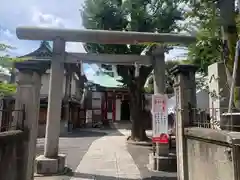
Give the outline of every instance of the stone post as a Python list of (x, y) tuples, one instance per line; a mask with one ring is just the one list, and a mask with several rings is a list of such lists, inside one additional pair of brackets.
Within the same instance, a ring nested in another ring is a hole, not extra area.
[(65, 100), (64, 104), (65, 108), (64, 107), (65, 113), (65, 118), (66, 118), (65, 120), (67, 124), (68, 130), (68, 132), (72, 130), (72, 128), (71, 124), (72, 124), (71, 120), (70, 111), (70, 107), (69, 100), (71, 99), (72, 79), (72, 75), (69, 65), (66, 69), (66, 74), (65, 91), (65, 95), (64, 100)]
[(184, 136), (184, 129), (185, 127), (189, 127), (191, 124), (192, 118), (194, 118), (194, 112), (195, 114), (194, 108), (196, 108), (196, 94), (195, 75), (196, 67), (192, 65), (178, 65), (172, 69), (172, 73), (175, 75), (175, 85), (174, 85), (176, 100), (176, 140), (177, 162), (177, 167), (178, 179), (181, 180), (188, 180), (188, 163), (187, 158), (188, 154), (187, 153), (186, 140)]
[(81, 82), (83, 78), (81, 76), (80, 79), (76, 80), (76, 85), (75, 90), (76, 98), (80, 100), (82, 99), (83, 92), (83, 88), (81, 86)]
[(224, 113), (228, 111), (229, 94), (229, 87), (227, 81), (226, 71), (225, 64), (222, 62), (217, 62), (208, 66), (208, 76), (209, 96), (209, 110), (211, 121), (210, 119), (211, 128), (214, 129), (220, 129), (220, 122), (222, 113)]
[[(153, 59), (154, 79), (154, 94), (165, 94), (165, 55), (164, 57), (165, 48), (161, 47), (157, 47), (153, 52), (152, 55), (153, 55)], [(156, 152), (154, 152), (153, 161), (153, 168), (154, 170), (163, 171), (169, 171), (171, 168), (172, 170), (172, 163), (168, 161), (172, 161), (172, 157), (169, 156), (169, 144), (162, 144), (156, 143)], [(176, 162), (176, 157), (175, 160)]]
[[(23, 161), (24, 163), (23, 172), (24, 180), (31, 180), (33, 179), (34, 167), (34, 163), (36, 151), (36, 146), (38, 130), (39, 111), (40, 101), (41, 76), (39, 72), (35, 72), (30, 69), (25, 68), (27, 69), (19, 69), (19, 71), (17, 83), (17, 90), (15, 102), (15, 109), (18, 111), (23, 108), (23, 104), (24, 106), (25, 112), (24, 129), (29, 132), (28, 137), (28, 141), (25, 142), (23, 154), (24, 153), (23, 157), (24, 157)], [(20, 118), (17, 114), (20, 114), (20, 112), (15, 115)]]
[(46, 130), (45, 143), (44, 155), (39, 156), (36, 160), (37, 166), (37, 173), (42, 174), (54, 174), (63, 171), (65, 166), (65, 155), (58, 154), (59, 139), (60, 131), (61, 109), (62, 105), (63, 93), (64, 66), (65, 50), (65, 41), (59, 38), (53, 41), (53, 55), (51, 63), (51, 67), (50, 74), (48, 103), (47, 120)]
[(162, 48), (157, 48), (153, 53), (153, 60), (154, 78), (154, 94), (164, 94), (165, 92), (165, 62), (164, 49)]

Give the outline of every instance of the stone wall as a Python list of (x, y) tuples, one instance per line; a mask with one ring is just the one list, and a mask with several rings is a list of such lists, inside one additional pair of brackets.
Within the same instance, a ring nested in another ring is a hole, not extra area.
[(217, 180), (224, 179), (231, 180), (238, 179), (238, 170), (237, 166), (240, 159), (238, 154), (240, 154), (239, 144), (240, 142), (240, 132), (234, 132), (218, 130), (203, 128), (196, 128), (190, 127), (192, 128), (185, 128), (185, 134), (187, 150), (188, 155), (187, 160), (188, 172), (189, 180)]
[(15, 131), (11, 131), (1, 132), (0, 135), (0, 179), (3, 180), (10, 180), (23, 179), (24, 175), (24, 171), (23, 167), (25, 162), (23, 162), (24, 150), (24, 143), (26, 139), (27, 141), (27, 133), (19, 130), (13, 130)]

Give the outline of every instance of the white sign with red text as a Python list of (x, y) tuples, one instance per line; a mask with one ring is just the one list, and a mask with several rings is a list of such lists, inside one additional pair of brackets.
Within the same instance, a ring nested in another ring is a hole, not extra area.
[(154, 94), (152, 100), (152, 113), (153, 137), (153, 141), (157, 142), (161, 141), (160, 140), (161, 135), (166, 134), (167, 136), (168, 132), (168, 108), (167, 106), (168, 96), (164, 94)]

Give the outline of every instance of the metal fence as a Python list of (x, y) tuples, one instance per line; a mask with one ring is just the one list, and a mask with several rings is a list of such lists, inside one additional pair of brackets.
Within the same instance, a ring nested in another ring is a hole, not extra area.
[[(239, 131), (240, 131), (240, 113), (237, 113), (237, 110), (233, 108), (231, 113), (226, 113), (228, 112), (228, 108), (211, 108), (201, 109), (193, 108), (189, 108), (188, 112), (183, 112), (189, 114), (190, 126), (196, 127), (207, 128), (222, 130)], [(179, 110), (179, 109), (175, 111), (185, 111), (183, 110)]]
[(14, 108), (11, 108), (7, 109), (0, 109), (0, 132), (3, 132), (11, 130), (22, 130), (24, 129), (25, 111), (24, 109), (16, 110), (12, 109)]
[(13, 104), (7, 104), (4, 108), (4, 105), (0, 110), (0, 166), (0, 172), (1, 180), (8, 180), (23, 179), (23, 168), (22, 168), (24, 164), (25, 163), (23, 158), (24, 152), (24, 144), (26, 136), (27, 131), (24, 131), (25, 112), (24, 108), (20, 110), (15, 110)]

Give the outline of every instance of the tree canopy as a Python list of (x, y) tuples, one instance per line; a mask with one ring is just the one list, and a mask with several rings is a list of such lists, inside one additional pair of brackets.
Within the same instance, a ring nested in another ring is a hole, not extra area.
[[(9, 49), (13, 49), (13, 47), (7, 45), (2, 43), (0, 43), (0, 74), (1, 72), (4, 77), (4, 75), (6, 76), (11, 75), (7, 74), (7, 73), (11, 72), (13, 69), (14, 62), (18, 60), (17, 58), (12, 58), (7, 54)], [(8, 82), (3, 82), (5, 81), (1, 82), (0, 83), (0, 96), (9, 95), (11, 95), (15, 93), (16, 89), (16, 85), (15, 84), (11, 84)], [(8, 71), (10, 72), (5, 72)]]
[[(193, 62), (199, 66), (201, 71), (205, 73), (207, 72), (207, 66), (212, 63), (218, 61), (223, 61), (225, 65), (228, 82), (226, 82), (229, 86), (232, 82), (232, 78), (233, 68), (235, 60), (235, 53), (236, 45), (238, 40), (239, 28), (239, 11), (236, 5), (235, 0), (201, 0), (197, 1), (185, 0), (190, 6), (192, 10), (190, 14), (195, 17), (196, 21), (200, 26), (198, 35), (199, 37), (198, 41), (195, 46), (190, 48), (189, 58), (192, 58)], [(235, 83), (234, 96), (234, 106), (240, 110), (240, 87), (240, 63), (238, 63), (237, 72)]]
[(188, 29), (195, 29), (195, 34), (197, 38), (197, 42), (189, 46), (188, 51), (189, 49), (188, 56), (188, 61), (198, 66), (201, 73), (207, 74), (207, 70), (209, 65), (222, 59), (221, 57), (222, 49), (220, 26), (219, 18), (219, 9), (217, 9), (216, 5), (210, 1), (200, 0), (202, 1), (197, 1), (194, 4), (188, 3), (190, 11), (188, 11), (184, 14), (186, 18), (190, 20), (186, 25)]
[[(126, 1), (118, 0), (86, 0), (82, 12), (83, 24), (85, 28), (90, 29), (115, 30), (122, 31), (154, 32), (169, 33), (178, 30), (178, 26), (176, 22), (182, 18), (182, 12), (179, 6), (179, 0), (124, 0)], [(146, 139), (144, 127), (140, 127), (143, 123), (141, 116), (143, 112), (143, 99), (142, 93), (145, 82), (149, 74), (152, 70), (152, 66), (141, 66), (139, 70), (139, 76), (135, 77), (135, 66), (125, 66), (117, 65), (118, 75), (122, 76), (123, 82), (125, 84), (129, 87), (131, 109), (130, 109), (132, 120), (133, 120), (132, 133), (131, 137), (135, 140), (142, 140)], [(112, 45), (92, 44), (88, 43), (84, 45), (87, 52), (96, 53), (123, 54), (136, 54), (140, 55), (146, 47), (146, 45)]]

